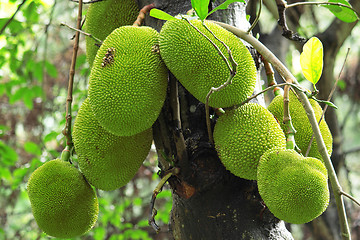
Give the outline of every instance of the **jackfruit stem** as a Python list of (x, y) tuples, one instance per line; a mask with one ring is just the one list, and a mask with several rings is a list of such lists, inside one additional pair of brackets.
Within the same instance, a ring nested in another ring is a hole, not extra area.
[[(261, 58), (264, 65), (265, 71), (267, 78), (268, 86), (272, 86), (277, 84), (274, 74), (274, 73), (273, 69), (271, 65), (267, 60), (262, 57)], [(283, 91), (282, 88), (278, 87), (274, 87), (273, 90), (274, 95), (276, 96), (281, 95), (281, 96), (283, 95)]]
[(154, 227), (153, 228), (156, 232), (157, 233), (161, 230), (159, 226), (157, 225), (155, 221), (155, 217), (157, 213), (157, 211), (154, 206), (157, 195), (161, 192), (163, 187), (168, 180), (171, 176), (176, 175), (180, 173), (180, 169), (178, 168), (172, 168), (167, 171), (158, 184), (155, 188), (153, 192), (152, 198), (150, 204), (150, 209), (148, 222), (150, 226)]
[[(102, 45), (102, 41), (91, 34), (88, 33), (84, 31), (80, 30), (81, 26), (81, 23), (79, 28), (76, 28), (72, 27), (65, 23), (60, 23), (60, 26), (64, 26), (69, 28), (88, 37), (92, 38), (96, 43), (96, 44), (101, 45)], [(76, 38), (76, 35), (75, 36)]]
[(288, 85), (287, 84), (284, 88), (284, 95), (283, 99), (284, 103), (284, 114), (283, 123), (285, 124), (286, 130), (286, 149), (295, 149), (296, 144), (294, 138), (296, 131), (292, 123), (291, 116), (290, 117), (289, 102), (290, 102), (289, 98), (289, 94), (290, 86)]
[(151, 9), (155, 8), (155, 4), (153, 3), (148, 5), (147, 5), (142, 8), (139, 12), (137, 19), (134, 21), (133, 26), (142, 26), (143, 23), (145, 19), (146, 15), (147, 14), (149, 13)]
[(220, 86), (216, 88), (214, 87), (212, 87), (206, 97), (205, 108), (207, 130), (210, 143), (214, 145), (214, 141), (212, 132), (210, 119), (209, 106), (209, 101), (211, 94), (212, 94), (217, 91), (219, 91), (226, 87), (226, 86), (231, 84), (233, 77), (236, 76), (230, 73), (230, 75), (226, 82)]
[[(65, 152), (69, 151), (69, 155), (74, 146), (72, 139), (71, 129), (72, 123), (71, 108), (72, 102), (73, 86), (75, 71), (75, 67), (77, 58), (77, 54), (79, 46), (79, 42), (80, 32), (76, 30), (75, 36), (75, 38), (73, 48), (72, 60), (71, 62), (69, 75), (68, 86), (68, 92), (66, 102), (66, 120), (65, 127), (63, 131), (63, 134), (66, 138), (66, 143)], [(81, 28), (82, 16), (82, 0), (79, 0), (78, 14), (77, 23), (76, 29), (80, 29)], [(64, 157), (64, 159), (67, 155), (67, 153)]]
[[(294, 89), (298, 94), (304, 108), (306, 112), (310, 123), (316, 138), (318, 150), (323, 160), (328, 171), (330, 183), (332, 187), (336, 203), (341, 231), (342, 238), (345, 240), (351, 240), (351, 235), (345, 209), (343, 196), (341, 195), (342, 188), (337, 177), (336, 173), (329, 156), (324, 142), (313, 110), (311, 105), (307, 97), (304, 92), (297, 88)], [(292, 74), (276, 56), (265, 46), (259, 41), (255, 38), (249, 34), (239, 29), (224, 23), (213, 21), (217, 24), (223, 27), (249, 43), (266, 59), (270, 62), (281, 76), (283, 76), (288, 83), (293, 83), (300, 86), (297, 80)]]

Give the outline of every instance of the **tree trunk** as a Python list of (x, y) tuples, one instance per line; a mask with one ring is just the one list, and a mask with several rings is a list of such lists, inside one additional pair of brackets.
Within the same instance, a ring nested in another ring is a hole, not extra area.
[[(173, 167), (179, 168), (180, 172), (176, 176), (172, 176), (169, 181), (173, 194), (173, 206), (171, 214), (170, 229), (174, 238), (183, 240), (190, 239), (218, 239), (293, 239), (282, 221), (274, 217), (262, 203), (262, 200), (258, 193), (256, 181), (249, 181), (236, 177), (224, 168), (219, 159), (213, 145), (209, 142), (206, 125), (205, 114), (205, 106), (188, 93), (174, 77), (170, 74), (168, 96), (162, 111), (157, 121), (153, 126), (155, 143), (159, 157), (159, 165), (163, 175)], [(247, 29), (250, 25), (246, 21), (245, 6), (235, 3), (230, 10), (221, 11), (211, 18), (235, 25), (240, 28)], [(191, 8), (190, 0), (168, 1), (155, 1), (155, 7), (173, 15), (183, 14)], [(145, 24), (160, 30), (163, 21), (147, 18)], [(150, 3), (140, 1), (140, 7)], [(216, 116), (212, 120), (212, 128), (216, 121)]]

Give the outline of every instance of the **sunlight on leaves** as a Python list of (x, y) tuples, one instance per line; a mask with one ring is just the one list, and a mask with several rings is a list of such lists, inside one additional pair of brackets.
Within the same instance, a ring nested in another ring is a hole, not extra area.
[(177, 20), (176, 18), (165, 12), (158, 9), (151, 9), (150, 12), (150, 16), (156, 18), (163, 20)]
[(201, 20), (205, 20), (205, 19), (208, 15), (208, 8), (210, 0), (191, 0), (191, 3), (193, 8), (200, 19)]
[(247, 3), (244, 1), (246, 0), (229, 0), (225, 1), (225, 2), (221, 4), (210, 12), (208, 15), (210, 15), (216, 11), (222, 9), (227, 9), (229, 5), (235, 2)]
[(317, 83), (321, 76), (323, 68), (323, 46), (321, 42), (318, 38), (314, 37), (312, 37), (312, 38), (308, 40), (306, 44), (304, 44), (303, 49), (303, 51), (300, 56), (300, 63), (302, 71), (306, 79), (311, 82), (315, 85)]
[[(331, 11), (337, 18), (345, 22), (349, 22), (348, 23), (356, 21), (359, 19), (354, 11), (348, 8), (334, 5), (322, 5)], [(328, 2), (336, 3), (340, 3), (348, 6), (352, 6), (345, 0), (329, 0)]]

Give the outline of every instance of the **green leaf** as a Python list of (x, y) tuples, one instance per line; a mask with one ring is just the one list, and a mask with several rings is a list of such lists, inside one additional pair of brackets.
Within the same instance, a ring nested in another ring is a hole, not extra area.
[(150, 10), (150, 16), (156, 18), (163, 20), (177, 20), (176, 18), (165, 12), (161, 10), (157, 9), (156, 10), (155, 8)]
[(43, 142), (45, 143), (50, 141), (54, 139), (56, 139), (56, 137), (60, 134), (54, 131), (53, 131), (51, 132), (45, 136)]
[(29, 141), (24, 144), (24, 150), (29, 153), (36, 155), (41, 155), (41, 149), (36, 143)]
[(323, 103), (327, 105), (336, 109), (338, 108), (335, 104), (329, 101), (321, 100), (317, 99), (314, 97), (312, 97), (312, 99), (319, 103)]
[(205, 20), (205, 19), (208, 15), (208, 8), (210, 0), (191, 0), (191, 3), (193, 8), (200, 19), (201, 20)]
[(55, 78), (57, 77), (58, 73), (56, 67), (51, 63), (47, 61), (46, 60), (45, 65), (46, 70), (50, 77)]
[(226, 0), (225, 2), (221, 4), (211, 11), (208, 15), (210, 15), (216, 11), (222, 9), (227, 9), (229, 5), (235, 2), (239, 2), (246, 3), (245, 0)]
[(307, 41), (304, 45), (303, 47), (303, 51), (300, 56), (300, 66), (301, 64), (302, 71), (306, 79), (311, 82), (315, 85), (317, 83), (321, 76), (323, 67), (323, 46), (321, 42), (318, 38), (314, 37), (313, 37)]
[(23, 98), (23, 97), (25, 93), (28, 89), (24, 87), (20, 87), (22, 88), (17, 89), (14, 94), (10, 95), (9, 99), (9, 103), (12, 104), (13, 104)]
[[(333, 5), (323, 5), (321, 6), (325, 7), (331, 11), (336, 17), (342, 21), (350, 23), (350, 22), (354, 22), (358, 20), (359, 19), (355, 12), (352, 9), (345, 7)], [(345, 0), (329, 0), (328, 2), (334, 3), (338, 3), (346, 5), (351, 7), (351, 5)]]

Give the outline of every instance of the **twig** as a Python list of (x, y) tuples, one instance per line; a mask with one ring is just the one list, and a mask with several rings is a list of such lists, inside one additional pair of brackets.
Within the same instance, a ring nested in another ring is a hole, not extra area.
[[(248, 98), (240, 104), (237, 106), (241, 106), (253, 99), (258, 97), (260, 95), (272, 89), (278, 88), (282, 89), (280, 87), (284, 86), (289, 85), (295, 88), (299, 88), (300, 87), (291, 83), (280, 83), (282, 84), (278, 84), (270, 86), (254, 95)], [(300, 89), (302, 89), (301, 86)]]
[[(272, 66), (271, 65), (266, 59), (262, 58), (262, 61), (264, 65), (265, 71), (267, 78), (268, 86), (273, 86), (277, 84)], [(274, 91), (273, 91), (275, 96), (279, 95), (283, 95), (283, 91), (282, 88), (278, 87), (274, 87)]]
[(4, 25), (1, 29), (0, 32), (0, 36), (3, 33), (6, 28), (12, 21), (13, 20), (20, 9), (25, 3), (28, 0), (23, 0), (22, 3), (19, 4), (17, 9), (11, 17)]
[(148, 221), (149, 225), (153, 227), (153, 228), (156, 232), (157, 233), (161, 230), (159, 226), (157, 225), (155, 221), (155, 217), (157, 213), (157, 211), (154, 206), (155, 206), (155, 202), (157, 195), (161, 192), (163, 187), (168, 180), (171, 176), (179, 174), (180, 170), (179, 168), (172, 168), (166, 173), (165, 173), (164, 177), (163, 177), (155, 188), (153, 192), (152, 197), (150, 204), (149, 218)]
[(354, 202), (359, 206), (360, 206), (360, 202), (355, 199), (354, 197), (347, 193), (343, 191), (341, 191), (340, 194), (341, 194), (352, 200)]
[(254, 29), (258, 22), (259, 21), (262, 8), (263, 0), (260, 0), (260, 4), (258, 12), (254, 21), (248, 30), (247, 33), (249, 33)]
[(341, 3), (331, 2), (296, 2), (298, 3), (294, 3), (286, 5), (286, 8), (289, 8), (304, 5), (334, 5), (340, 7), (344, 7), (352, 10), (358, 17), (359, 15), (359, 13), (351, 6), (346, 5)]
[[(73, 53), (72, 58), (69, 75), (68, 88), (68, 92), (66, 102), (66, 120), (65, 127), (63, 131), (63, 135), (65, 136), (67, 140), (66, 145), (70, 150), (70, 152), (73, 147), (72, 137), (71, 132), (72, 118), (71, 111), (72, 99), (73, 85), (75, 72), (75, 68), (79, 43), (80, 32), (78, 30), (75, 34), (75, 38), (73, 48)], [(81, 28), (82, 10), (82, 0), (79, 0), (79, 5), (77, 23), (77, 29)]]
[(133, 26), (140, 26), (144, 23), (143, 22), (145, 19), (146, 14), (150, 12), (150, 10), (154, 8), (155, 6), (155, 4), (153, 3), (148, 5), (147, 5), (142, 8), (139, 12), (139, 14), (137, 18), (133, 24)]
[(219, 91), (223, 89), (227, 86), (231, 84), (232, 80), (235, 75), (232, 75), (230, 72), (230, 75), (226, 82), (220, 86), (216, 88), (214, 87), (212, 87), (206, 97), (205, 106), (206, 122), (208, 134), (209, 140), (212, 143), (210, 144), (214, 144), (213, 134), (212, 133), (210, 117), (209, 108), (209, 100), (211, 95), (215, 92)]
[[(321, 155), (326, 167), (328, 171), (329, 179), (333, 190), (337, 208), (339, 217), (339, 221), (341, 230), (341, 235), (344, 240), (351, 240), (351, 235), (347, 219), (346, 214), (343, 198), (341, 194), (342, 188), (336, 175), (336, 173), (332, 164), (322, 137), (314, 112), (308, 99), (304, 92), (296, 88), (295, 89), (299, 96), (307, 115), (316, 139), (317, 143), (318, 150)], [(283, 76), (286, 81), (292, 82), (297, 85), (299, 85), (296, 79), (291, 73), (271, 51), (254, 37), (239, 29), (224, 23), (218, 22), (214, 22), (230, 31), (236, 35), (249, 43), (266, 59), (272, 64), (279, 74)]]
[[(65, 23), (60, 23), (60, 26), (65, 26), (75, 31), (77, 32), (75, 33), (81, 33), (85, 35), (86, 36), (91, 38), (97, 42), (101, 45), (102, 43), (103, 42), (99, 39), (90, 34), (85, 32), (81, 30), (80, 31), (81, 26), (81, 22), (78, 29), (70, 26)], [(76, 39), (76, 34), (75, 37)]]
[(286, 23), (286, 16), (285, 12), (287, 8), (287, 6), (286, 1), (282, 0), (276, 0), (279, 17), (278, 24), (282, 27), (283, 31), (282, 35), (287, 38), (291, 40), (302, 42), (305, 42), (306, 39), (302, 37), (301, 37), (296, 33), (295, 33), (289, 29)]
[[(338, 83), (338, 82), (343, 71), (350, 51), (350, 48), (348, 48), (343, 64), (338, 76), (338, 77), (335, 82), (333, 87), (328, 97), (327, 101), (330, 101), (337, 87)], [(305, 158), (309, 154), (314, 137), (314, 135), (313, 133), (309, 143), (305, 156)], [(319, 120), (318, 124), (320, 124), (322, 120), (324, 117), (326, 111), (328, 107), (329, 106), (325, 104), (322, 114)]]

